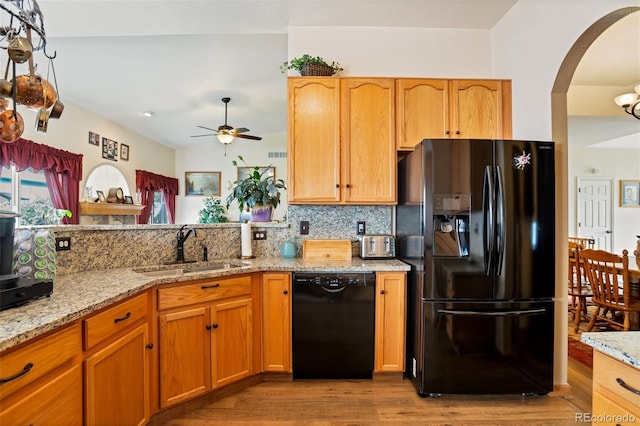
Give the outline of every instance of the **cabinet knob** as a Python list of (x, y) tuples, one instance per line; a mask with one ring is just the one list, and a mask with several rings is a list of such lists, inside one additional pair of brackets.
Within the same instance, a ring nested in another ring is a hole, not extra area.
[(340, 188), (340, 185), (338, 184), (336, 184), (336, 188)]
[(212, 326), (210, 325), (206, 325), (206, 329), (209, 330), (211, 330)]
[(283, 292), (284, 295), (287, 295), (288, 293), (287, 289), (286, 291), (285, 289)]
[(460, 135), (460, 131), (458, 130), (454, 133), (456, 133), (456, 135)]
[(214, 323), (212, 327), (215, 329), (217, 329), (219, 325), (216, 323)]
[(449, 135), (450, 133), (449, 129), (448, 131), (447, 129), (445, 132), (446, 135)]
[(385, 290), (380, 290), (380, 294), (383, 295), (385, 294)]
[(151, 348), (152, 350), (154, 346), (153, 343), (150, 343), (146, 345), (146, 348), (151, 350)]
[(350, 184), (346, 184), (346, 188), (350, 188), (351, 187)]

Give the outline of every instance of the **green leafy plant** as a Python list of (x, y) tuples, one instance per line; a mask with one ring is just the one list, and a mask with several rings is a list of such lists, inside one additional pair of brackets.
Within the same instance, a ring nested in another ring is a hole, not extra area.
[[(285, 182), (281, 179), (276, 179), (269, 174), (269, 169), (262, 170), (256, 165), (245, 178), (236, 181), (230, 184), (230, 194), (226, 197), (227, 209), (235, 199), (241, 212), (245, 210), (245, 205), (251, 208), (257, 205), (268, 206), (270, 203), (275, 209), (280, 201), (280, 189), (286, 189)], [(249, 167), (242, 156), (238, 155), (238, 159), (246, 166)], [(239, 163), (233, 159), (232, 164), (237, 167)]]
[(59, 225), (63, 217), (72, 217), (71, 211), (64, 209), (58, 209), (54, 208), (50, 199), (46, 199), (37, 195), (34, 199), (27, 200), (22, 203), (20, 212), (22, 225)]
[(333, 69), (333, 73), (341, 72), (343, 69), (340, 64), (334, 61), (330, 64), (326, 62), (323, 58), (318, 56), (314, 57), (308, 54), (304, 54), (303, 56), (298, 58), (294, 58), (289, 61), (285, 61), (280, 67), (281, 73), (286, 73), (287, 71), (292, 69), (298, 71), (302, 76), (303, 72), (303, 66), (308, 63), (322, 65), (330, 67)]
[(225, 207), (221, 203), (221, 199), (212, 197), (208, 197), (204, 199), (204, 208), (199, 211), (199, 223), (228, 223), (229, 221), (226, 215), (226, 211)]

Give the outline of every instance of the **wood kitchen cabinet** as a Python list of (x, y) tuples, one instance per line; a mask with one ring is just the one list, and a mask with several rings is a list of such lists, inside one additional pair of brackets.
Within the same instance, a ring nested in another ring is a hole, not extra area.
[[(593, 350), (593, 370), (592, 423), (596, 425), (635, 425), (640, 417), (640, 369), (634, 367), (617, 360), (597, 350)], [(623, 386), (618, 380), (623, 380)]]
[(159, 330), (160, 406), (165, 408), (207, 392), (255, 373), (254, 351), (260, 348), (254, 348), (254, 308), (252, 288), (252, 278), (249, 274), (238, 276), (195, 281), (158, 289)]
[(405, 368), (405, 340), (406, 318), (406, 272), (376, 272), (375, 337), (374, 372), (403, 372)]
[(55, 424), (76, 425), (83, 425), (83, 393), (81, 359), (82, 348), (81, 343), (81, 329), (79, 321), (71, 325), (8, 351), (0, 354), (0, 425), (20, 425), (24, 424), (41, 425)]
[(464, 80), (428, 79), (417, 78), (411, 79), (396, 79), (397, 140), (397, 150), (411, 150), (421, 141), (426, 138), (464, 138), (511, 139), (511, 82), (507, 80), (478, 80), (474, 79)]
[(267, 372), (292, 372), (291, 308), (291, 273), (264, 273), (262, 278), (263, 298), (263, 369)]
[(84, 341), (86, 354), (85, 363), (85, 416), (87, 425), (111, 425), (116, 424), (139, 425), (146, 424), (150, 417), (150, 360), (153, 348), (149, 331), (149, 312), (150, 308), (149, 293), (145, 292), (139, 295), (117, 304), (99, 313), (90, 316), (83, 320)]
[(395, 107), (395, 79), (385, 78), (347, 78), (289, 77), (288, 82), (288, 202), (294, 204), (396, 204)]

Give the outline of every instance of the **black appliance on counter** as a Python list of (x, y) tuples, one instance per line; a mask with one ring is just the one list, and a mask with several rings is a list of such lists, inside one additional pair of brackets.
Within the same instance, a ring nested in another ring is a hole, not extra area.
[(407, 372), (421, 396), (446, 394), (502, 394), (506, 393), (539, 394), (548, 393), (553, 387), (555, 260), (555, 209), (554, 146), (552, 142), (497, 140), (425, 140), (398, 163), (399, 200), (396, 219), (397, 256), (412, 266), (408, 279)]
[(294, 379), (371, 379), (373, 374), (374, 360), (375, 297), (375, 274), (371, 272), (355, 273), (325, 272), (321, 273), (309, 272), (294, 272), (292, 279), (292, 367)]
[(13, 264), (13, 254), (15, 223), (15, 219), (18, 215), (12, 212), (0, 211), (0, 310), (2, 310), (23, 304), (38, 297), (49, 296), (53, 290), (53, 281), (49, 280), (40, 280), (21, 277), (16, 274), (12, 274)]

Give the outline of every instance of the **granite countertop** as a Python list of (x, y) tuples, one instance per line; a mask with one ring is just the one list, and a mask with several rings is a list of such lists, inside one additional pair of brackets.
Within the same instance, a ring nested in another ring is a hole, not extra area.
[(640, 331), (617, 331), (613, 332), (586, 332), (581, 334), (581, 341), (610, 356), (627, 364), (640, 368)]
[[(205, 266), (215, 263), (227, 262), (237, 264), (241, 259), (215, 259), (211, 261), (169, 266), (95, 270), (56, 276), (53, 288), (53, 293), (50, 297), (33, 300), (24, 305), (8, 309), (0, 312), (0, 352), (47, 332), (55, 329), (137, 293), (160, 284), (181, 282), (199, 279), (220, 277), (245, 273), (279, 271), (353, 272), (363, 271), (408, 271), (411, 267), (398, 260), (365, 260), (355, 257), (349, 262), (340, 263), (332, 262), (306, 261), (302, 259), (263, 258), (242, 260), (242, 266), (225, 269), (177, 274), (174, 269)], [(136, 271), (153, 272), (153, 277)], [(165, 275), (161, 270), (167, 271)]]

